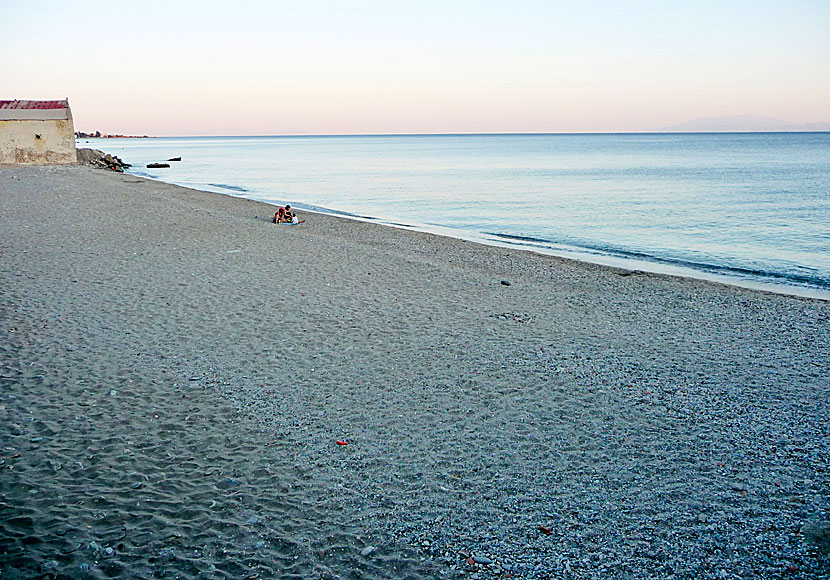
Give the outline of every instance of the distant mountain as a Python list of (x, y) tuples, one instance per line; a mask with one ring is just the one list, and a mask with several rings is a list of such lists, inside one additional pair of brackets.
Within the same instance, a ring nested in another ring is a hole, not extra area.
[(750, 132), (783, 131), (830, 131), (830, 123), (819, 122), (803, 124), (794, 123), (773, 118), (747, 115), (740, 115), (736, 116), (712, 117), (701, 118), (662, 129), (667, 132)]

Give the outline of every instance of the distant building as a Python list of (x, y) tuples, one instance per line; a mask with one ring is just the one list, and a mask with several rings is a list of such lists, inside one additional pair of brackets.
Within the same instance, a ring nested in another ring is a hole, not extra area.
[(11, 164), (64, 164), (77, 162), (72, 115), (67, 100), (45, 101), (15, 100), (0, 100), (0, 163)]

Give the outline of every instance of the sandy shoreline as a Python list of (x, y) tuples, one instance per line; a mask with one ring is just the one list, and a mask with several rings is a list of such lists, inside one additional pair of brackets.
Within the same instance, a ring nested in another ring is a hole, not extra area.
[(801, 526), (830, 519), (830, 397), (830, 303), (652, 274), (622, 276), (619, 270), (317, 214), (301, 227), (274, 226), (269, 205), (81, 167), (1, 168), (0, 173), (0, 386), (0, 470), (0, 565), (4, 577), (196, 577), (534, 578), (810, 578), (830, 576), (830, 560), (800, 534)]

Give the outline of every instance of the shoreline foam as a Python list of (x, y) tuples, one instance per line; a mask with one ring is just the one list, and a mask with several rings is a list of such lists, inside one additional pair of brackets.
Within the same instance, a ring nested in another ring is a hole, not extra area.
[(823, 301), (764, 293), (683, 278), (641, 274), (316, 214), (302, 227), (278, 228), (269, 223), (265, 204), (80, 167), (0, 168), (0, 364), (0, 470), (0, 566), (9, 578), (91, 574), (118, 577), (310, 577), (434, 578), (567, 577), (718, 578), (817, 577), (830, 571), (830, 560), (798, 534), (802, 526), (828, 519), (830, 328), (830, 305)]

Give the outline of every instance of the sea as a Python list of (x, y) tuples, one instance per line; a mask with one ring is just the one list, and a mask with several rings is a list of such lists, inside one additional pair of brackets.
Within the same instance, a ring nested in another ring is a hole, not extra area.
[[(77, 139), (78, 146), (100, 149), (133, 164), (130, 173), (174, 184), (292, 207), (300, 211), (325, 213), (480, 242), (628, 268), (708, 279), (789, 294), (830, 299), (830, 132), (781, 133), (533, 134), (192, 137), (121, 139)], [(149, 169), (147, 164), (177, 157), (166, 169)]]

